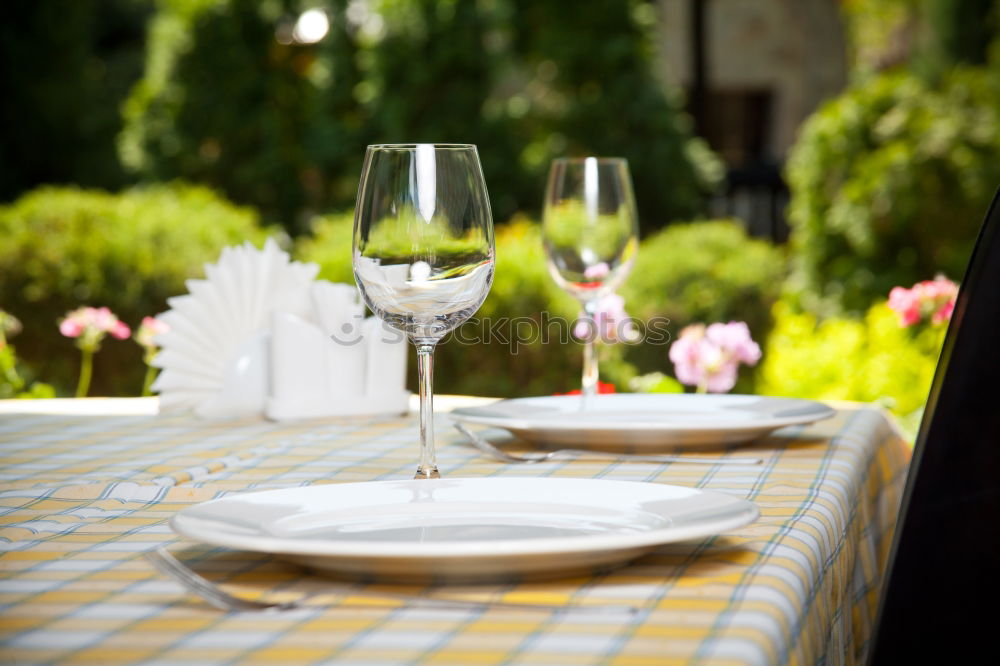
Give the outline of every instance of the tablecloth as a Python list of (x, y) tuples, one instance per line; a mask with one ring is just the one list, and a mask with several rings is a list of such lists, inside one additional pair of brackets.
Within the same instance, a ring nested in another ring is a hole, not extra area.
[(112, 663), (575, 664), (853, 664), (864, 658), (909, 456), (908, 447), (881, 409), (863, 406), (840, 407), (833, 419), (788, 429), (720, 455), (761, 455), (765, 463), (754, 467), (711, 465), (562, 461), (526, 466), (497, 463), (470, 449), (439, 415), (438, 461), (445, 477), (544, 476), (597, 478), (675, 484), (729, 493), (757, 503), (762, 515), (751, 525), (707, 539), (666, 545), (620, 569), (580, 578), (433, 589), (358, 583), (352, 590), (386, 590), (414, 596), (448, 594), (483, 600), (628, 604), (640, 609), (634, 614), (585, 614), (502, 609), (442, 610), (348, 594), (323, 605), (279, 613), (222, 613), (187, 593), (152, 569), (141, 552), (162, 545), (228, 590), (248, 596), (295, 593), (330, 581), (268, 555), (239, 552), (192, 543), (174, 535), (166, 522), (179, 509), (229, 493), (321, 483), (412, 478), (416, 455), (416, 416), (285, 423), (251, 421), (212, 423), (181, 415), (20, 413), (8, 404), (0, 413), (0, 661), (18, 663)]

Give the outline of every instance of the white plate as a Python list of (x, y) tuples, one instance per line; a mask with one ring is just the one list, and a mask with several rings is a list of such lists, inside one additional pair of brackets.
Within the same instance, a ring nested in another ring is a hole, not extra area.
[(532, 443), (622, 450), (679, 447), (715, 447), (751, 441), (783, 426), (808, 423), (831, 417), (835, 410), (823, 404), (807, 400), (746, 395), (662, 394), (623, 393), (598, 395), (588, 399), (585, 409), (581, 396), (552, 396), (504, 400), (486, 406), (458, 408), (451, 412), (451, 417), (460, 421), (503, 428)]
[(273, 554), (340, 575), (400, 581), (474, 581), (520, 579), (582, 574), (622, 564), (669, 542), (701, 538), (748, 524), (760, 515), (754, 503), (721, 493), (661, 484), (589, 479), (492, 477), (329, 484), (234, 495), (185, 508), (171, 519), (171, 527), (181, 535), (214, 545)]

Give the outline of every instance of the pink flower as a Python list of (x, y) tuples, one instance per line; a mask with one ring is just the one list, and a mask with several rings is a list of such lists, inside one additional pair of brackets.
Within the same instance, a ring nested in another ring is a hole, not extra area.
[(131, 334), (131, 328), (121, 321), (116, 321), (109, 331), (111, 335), (117, 339), (122, 340), (128, 338)]
[(958, 287), (955, 283), (939, 275), (933, 280), (919, 282), (910, 289), (895, 287), (890, 292), (887, 306), (898, 314), (900, 326), (907, 327), (929, 320), (933, 325), (939, 325), (948, 321), (953, 313)]
[(79, 337), (83, 333), (85, 326), (82, 321), (68, 318), (61, 321), (59, 326), (60, 333), (66, 337), (75, 338)]
[(709, 326), (698, 324), (684, 328), (669, 350), (669, 358), (675, 365), (675, 374), (681, 383), (698, 387), (699, 392), (723, 393), (732, 389), (736, 382), (739, 364), (755, 365), (761, 357), (761, 351), (758, 344), (752, 340), (748, 326), (743, 322), (731, 322), (727, 324), (715, 323)]
[(598, 303), (593, 322), (587, 317), (581, 314), (573, 329), (573, 336), (584, 341), (594, 338), (604, 343), (611, 344), (620, 341), (632, 341), (636, 339), (637, 333), (630, 317), (624, 309), (624, 299), (619, 295), (612, 293), (601, 299)]
[(753, 341), (747, 323), (734, 321), (727, 324), (719, 323), (714, 323), (708, 326), (705, 335), (707, 340), (717, 345), (723, 350), (727, 350), (732, 357), (741, 362), (750, 365), (756, 364), (761, 359), (761, 351), (759, 345)]
[(157, 347), (155, 336), (166, 332), (170, 329), (166, 323), (154, 317), (146, 316), (142, 320), (140, 325), (136, 332), (135, 337), (136, 342), (145, 348), (149, 349)]
[(78, 339), (77, 346), (85, 350), (96, 351), (105, 335), (109, 334), (118, 339), (126, 339), (131, 333), (130, 328), (122, 322), (106, 307), (97, 308), (91, 307), (82, 307), (68, 313), (59, 323), (59, 330), (64, 336)]
[(894, 287), (889, 294), (888, 305), (891, 309), (897, 313), (901, 326), (909, 326), (920, 322), (920, 305), (919, 298), (915, 290), (912, 291), (902, 287)]
[(607, 276), (610, 272), (610, 266), (605, 262), (600, 262), (600, 263), (590, 266), (585, 269), (583, 274), (585, 279), (592, 281), (597, 281)]

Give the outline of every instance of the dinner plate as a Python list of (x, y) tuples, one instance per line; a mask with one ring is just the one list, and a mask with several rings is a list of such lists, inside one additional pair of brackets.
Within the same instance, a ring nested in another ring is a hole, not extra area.
[(452, 418), (464, 422), (499, 427), (535, 444), (623, 450), (683, 447), (716, 447), (752, 441), (780, 427), (813, 422), (830, 417), (835, 412), (829, 406), (809, 400), (748, 395), (674, 394), (598, 394), (585, 400), (579, 395), (538, 397), (504, 400), (482, 406), (458, 408), (451, 412)]
[(491, 477), (367, 482), (308, 486), (234, 495), (195, 505), (176, 513), (170, 523), (175, 532), (198, 541), (231, 548), (272, 554), (333, 574), (357, 578), (411, 582), (467, 582), (538, 578), (589, 573), (625, 563), (667, 542), (698, 539), (750, 523), (760, 515), (754, 503), (721, 493), (661, 484), (596, 479)]

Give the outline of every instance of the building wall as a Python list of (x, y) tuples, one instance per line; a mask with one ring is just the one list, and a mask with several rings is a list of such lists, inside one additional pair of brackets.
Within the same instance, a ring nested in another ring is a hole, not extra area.
[(751, 89), (769, 89), (772, 94), (772, 111), (765, 141), (767, 156), (778, 162), (783, 161), (801, 123), (817, 106), (843, 89), (847, 79), (845, 39), (837, 0), (659, 0), (661, 33), (659, 60), (662, 74), (668, 81), (685, 86), (691, 84), (691, 2), (706, 2), (706, 84), (710, 91), (735, 91)]

